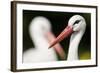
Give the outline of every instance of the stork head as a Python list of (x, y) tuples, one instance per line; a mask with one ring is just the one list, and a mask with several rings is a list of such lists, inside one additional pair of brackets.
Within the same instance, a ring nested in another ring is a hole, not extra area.
[(72, 27), (72, 29), (74, 32), (77, 31), (84, 31), (86, 26), (86, 24), (85, 20), (82, 16), (78, 15), (75, 15), (71, 17), (68, 23), (68, 26)]
[(70, 35), (75, 32), (78, 32), (76, 33), (80, 32), (84, 33), (86, 27), (86, 23), (84, 18), (82, 16), (78, 15), (76, 15), (72, 16), (69, 20), (68, 25), (60, 34), (54, 41), (52, 41), (50, 46), (49, 47), (49, 48), (53, 46), (57, 43), (58, 43), (64, 39), (64, 38), (69, 36)]
[(51, 30), (50, 21), (46, 18), (42, 16), (38, 16), (34, 18), (31, 23), (29, 27), (29, 32), (31, 36), (41, 37), (45, 35), (44, 34), (50, 31)]

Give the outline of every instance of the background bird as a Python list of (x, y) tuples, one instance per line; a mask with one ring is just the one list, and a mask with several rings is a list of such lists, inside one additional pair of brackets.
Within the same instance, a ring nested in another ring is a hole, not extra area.
[(59, 45), (61, 44), (57, 44), (53, 47), (55, 48), (49, 49), (48, 48), (50, 44), (48, 43), (55, 39), (55, 36), (52, 34), (51, 29), (51, 25), (50, 21), (46, 18), (42, 16), (38, 16), (34, 18), (31, 22), (29, 28), (30, 37), (31, 37), (33, 44), (34, 42), (35, 48), (31, 48), (25, 52), (24, 53), (23, 58), (23, 62), (29, 62), (27, 63), (32, 62), (42, 62), (53, 61), (57, 61), (58, 60), (57, 56), (57, 52), (63, 60), (65, 58), (65, 54), (63, 50), (64, 49), (60, 49), (63, 48)]

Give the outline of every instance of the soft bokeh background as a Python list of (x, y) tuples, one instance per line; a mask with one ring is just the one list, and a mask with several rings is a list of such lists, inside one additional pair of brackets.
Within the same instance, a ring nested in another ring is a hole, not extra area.
[[(85, 34), (84, 34), (79, 46), (79, 52), (78, 50), (79, 54), (79, 58), (83, 60), (88, 59), (92, 58), (91, 57), (90, 53), (91, 54), (90, 50), (91, 52), (91, 19), (90, 21), (91, 17), (91, 14), (87, 13), (79, 13), (63, 12), (52, 12), (48, 11), (50, 12), (46, 11), (35, 11), (23, 10), (23, 47), (24, 51), (28, 50), (30, 48), (34, 47), (34, 42), (33, 44), (29, 34), (29, 25), (32, 19), (34, 19), (34, 17), (39, 16), (43, 16), (50, 20), (52, 28), (52, 31), (56, 37), (58, 36), (67, 25), (68, 21), (70, 18), (71, 17), (74, 15), (78, 15), (76, 14), (83, 16), (85, 18), (86, 22), (87, 26), (86, 24), (86, 29)], [(68, 50), (70, 37), (69, 37), (60, 42), (62, 46), (66, 53), (67, 56)]]

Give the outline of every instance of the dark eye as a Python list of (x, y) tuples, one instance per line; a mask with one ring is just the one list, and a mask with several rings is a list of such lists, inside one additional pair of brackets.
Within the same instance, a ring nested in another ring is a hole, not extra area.
[(78, 20), (74, 22), (74, 24), (78, 24), (81, 20)]

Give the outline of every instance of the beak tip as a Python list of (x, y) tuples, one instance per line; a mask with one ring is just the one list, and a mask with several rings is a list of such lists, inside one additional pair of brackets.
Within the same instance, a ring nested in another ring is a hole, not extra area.
[(49, 49), (55, 45), (51, 44), (48, 48)]
[(52, 48), (50, 47), (49, 45), (48, 49)]

